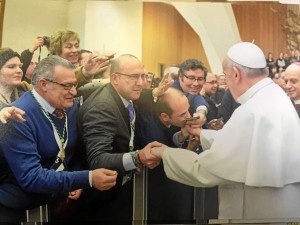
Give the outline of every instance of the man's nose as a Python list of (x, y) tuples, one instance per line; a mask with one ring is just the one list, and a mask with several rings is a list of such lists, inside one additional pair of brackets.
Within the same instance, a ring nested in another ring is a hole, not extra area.
[(292, 86), (290, 82), (288, 80), (286, 83), (286, 88), (291, 88)]
[(73, 87), (68, 91), (74, 96), (77, 94), (77, 90), (75, 86), (71, 86)]
[(188, 112), (187, 111), (185, 117), (187, 118), (191, 117), (191, 114)]
[(146, 82), (145, 78), (142, 78), (142, 76), (139, 76), (136, 82), (137, 85), (143, 85), (144, 82)]

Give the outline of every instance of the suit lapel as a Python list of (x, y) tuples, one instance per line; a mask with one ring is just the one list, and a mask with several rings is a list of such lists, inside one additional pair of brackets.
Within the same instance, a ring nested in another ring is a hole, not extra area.
[(108, 86), (109, 91), (111, 94), (111, 95), (116, 103), (119, 109), (122, 116), (122, 118), (127, 126), (129, 133), (130, 131), (129, 115), (128, 112), (123, 103), (120, 97), (116, 91), (110, 83)]

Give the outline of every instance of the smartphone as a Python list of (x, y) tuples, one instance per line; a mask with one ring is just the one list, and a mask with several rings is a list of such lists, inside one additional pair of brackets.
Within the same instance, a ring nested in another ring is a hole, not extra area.
[(185, 118), (186, 121), (190, 121), (197, 120), (201, 117), (200, 116), (197, 116), (193, 117)]

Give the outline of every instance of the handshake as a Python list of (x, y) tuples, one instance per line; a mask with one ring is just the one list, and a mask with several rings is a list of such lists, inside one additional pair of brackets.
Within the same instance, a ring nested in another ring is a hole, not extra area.
[[(163, 149), (164, 145), (160, 143), (155, 141), (150, 143), (142, 149), (138, 151), (138, 158), (141, 164), (142, 164), (150, 169), (152, 169), (159, 165), (162, 155), (160, 151)], [(101, 191), (110, 189), (116, 185), (117, 173), (116, 171), (100, 168), (102, 169), (96, 169), (92, 171), (92, 186), (97, 189), (101, 190)], [(156, 150), (154, 155), (154, 149)]]

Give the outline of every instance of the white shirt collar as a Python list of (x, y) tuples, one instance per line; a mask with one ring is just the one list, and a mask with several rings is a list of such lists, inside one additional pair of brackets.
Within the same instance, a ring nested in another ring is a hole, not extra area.
[(247, 102), (255, 93), (264, 87), (272, 83), (273, 81), (269, 78), (265, 78), (258, 82), (250, 88), (243, 94), (237, 99), (238, 103), (243, 104)]
[(120, 95), (119, 95), (126, 109), (127, 107), (131, 102), (132, 104), (132, 101), (129, 101), (125, 99), (125, 98)]
[(40, 105), (48, 112), (52, 114), (54, 112), (55, 108), (56, 107), (51, 106), (41, 95), (39, 95), (37, 91), (33, 88), (32, 93), (35, 98)]
[(295, 105), (296, 104), (300, 104), (300, 99), (296, 100), (294, 100)]

